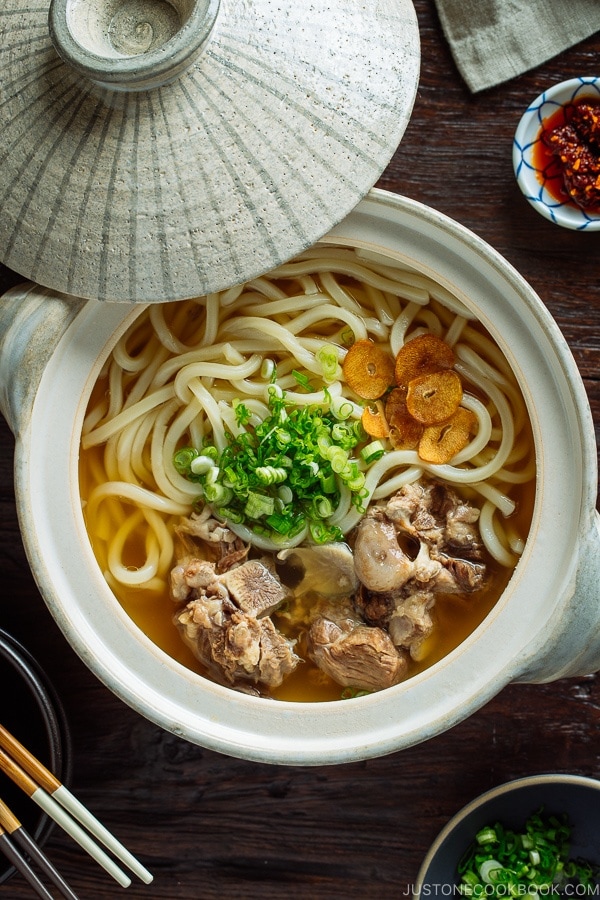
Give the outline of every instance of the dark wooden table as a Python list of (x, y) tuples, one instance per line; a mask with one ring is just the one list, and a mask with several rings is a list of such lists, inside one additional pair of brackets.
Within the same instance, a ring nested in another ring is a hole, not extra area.
[[(13, 438), (3, 421), (0, 425), (0, 560), (2, 583), (0, 624), (31, 648), (58, 687), (73, 729), (75, 793), (152, 869), (156, 879), (149, 888), (136, 881), (128, 890), (129, 897), (204, 900), (215, 898), (398, 898), (407, 895), (430, 843), (448, 819), (472, 797), (508, 779), (546, 771), (599, 775), (600, 686), (596, 675), (542, 685), (511, 685), (470, 719), (423, 745), (380, 759), (337, 767), (301, 768), (264, 765), (232, 759), (190, 745), (147, 722), (111, 694), (86, 669), (58, 632), (30, 575), (19, 534), (12, 482)], [(600, 34), (523, 76), (480, 95), (471, 96), (456, 71), (431, 0), (415, 0), (422, 40), (422, 74), (411, 123), (379, 186), (424, 202), (468, 226), (505, 256), (534, 287), (561, 327), (583, 376), (596, 422), (600, 429), (600, 235), (573, 233), (549, 224), (526, 203), (515, 184), (511, 162), (511, 140), (523, 108), (547, 86), (571, 76), (599, 74)], [(46, 850), (83, 899), (114, 900), (121, 890), (68, 838), (55, 829)], [(0, 896), (15, 900), (33, 895), (19, 876), (0, 889)], [(11, 283), (11, 273), (3, 270), (1, 288)]]

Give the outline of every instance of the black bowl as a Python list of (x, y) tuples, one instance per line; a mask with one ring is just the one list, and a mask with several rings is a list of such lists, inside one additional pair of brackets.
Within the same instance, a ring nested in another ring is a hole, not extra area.
[[(64, 710), (55, 690), (44, 671), (26, 648), (10, 635), (0, 628), (0, 722), (64, 783), (69, 785), (71, 776), (71, 747), (70, 734)], [(39, 845), (43, 845), (50, 833), (54, 823), (39, 807), (4, 774), (0, 772), (0, 796)], [(14, 866), (4, 865), (4, 857), (0, 856), (0, 884), (6, 882), (15, 872)]]
[(455, 896), (458, 883), (457, 865), (478, 831), (486, 825), (499, 821), (508, 828), (521, 829), (530, 815), (543, 808), (544, 815), (566, 815), (571, 828), (571, 858), (581, 857), (600, 867), (600, 781), (587, 777), (564, 774), (543, 774), (515, 780), (496, 787), (475, 799), (455, 815), (442, 830), (431, 847), (419, 871), (415, 888), (415, 897)]

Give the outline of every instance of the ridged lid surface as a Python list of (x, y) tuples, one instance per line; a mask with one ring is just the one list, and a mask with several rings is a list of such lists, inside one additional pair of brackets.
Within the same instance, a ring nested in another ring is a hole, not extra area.
[(418, 26), (411, 0), (329, 0), (320, 3), (289, 0), (222, 0), (209, 41), (187, 69), (168, 84), (140, 91), (106, 89), (89, 80), (60, 57), (49, 35), (47, 0), (3, 0), (0, 16), (0, 261), (20, 274), (47, 287), (88, 299), (155, 302), (207, 294), (260, 275), (314, 243), (345, 217), (376, 182), (399, 144), (410, 116), (418, 82), (420, 58)]

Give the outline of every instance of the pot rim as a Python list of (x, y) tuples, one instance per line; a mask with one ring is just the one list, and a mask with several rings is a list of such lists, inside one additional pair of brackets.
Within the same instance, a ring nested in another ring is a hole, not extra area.
[[(328, 237), (329, 241), (355, 242), (375, 248), (387, 247), (398, 259), (406, 255), (424, 271), (435, 268), (437, 279), (473, 308), (500, 345), (519, 378), (532, 421), (539, 467), (533, 523), (524, 553), (505, 592), (480, 626), (458, 647), (431, 668), (385, 691), (352, 700), (317, 703), (294, 703), (247, 696), (208, 681), (166, 656), (136, 627), (114, 597), (97, 566), (85, 530), (78, 495), (77, 472), (79, 436), (88, 398), (102, 363), (116, 339), (140, 311), (118, 305), (86, 304), (61, 340), (44, 373), (20, 452), (16, 475), (24, 539), (34, 574), (50, 609), (71, 645), (101, 681), (134, 709), (171, 732), (213, 750), (256, 761), (298, 765), (338, 763), (384, 755), (432, 737), (472, 714), (535, 661), (547, 638), (539, 624), (552, 617), (557, 619), (570, 594), (578, 560), (577, 539), (587, 529), (595, 495), (596, 457), (591, 416), (580, 375), (561, 332), (531, 287), (495, 250), (458, 223), (417, 202), (376, 189)], [(62, 428), (57, 428), (48, 399), (71, 365), (77, 365), (79, 383), (75, 397), (63, 394)], [(567, 458), (574, 471), (573, 484), (556, 483)], [(563, 411), (560, 427), (548, 413), (548, 401)], [(40, 445), (53, 447), (50, 464), (34, 452)], [(78, 581), (82, 561), (89, 570), (84, 591)], [(561, 545), (549, 524), (558, 520), (564, 540)], [(519, 609), (519, 628), (514, 627), (514, 609)], [(53, 527), (61, 520), (61, 536)], [(508, 326), (511, 338), (501, 337)]]

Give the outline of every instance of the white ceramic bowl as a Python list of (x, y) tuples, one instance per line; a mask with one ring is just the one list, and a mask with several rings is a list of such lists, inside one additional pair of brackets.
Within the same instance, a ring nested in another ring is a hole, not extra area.
[(581, 231), (595, 231), (600, 229), (600, 211), (590, 212), (581, 208), (571, 201), (558, 199), (549, 189), (546, 177), (536, 158), (536, 153), (544, 123), (563, 106), (584, 98), (589, 98), (600, 103), (600, 77), (578, 77), (557, 84), (546, 90), (530, 104), (522, 117), (516, 130), (513, 145), (513, 165), (518, 184), (529, 203), (543, 216), (552, 222), (566, 228)]
[[(538, 466), (535, 507), (530, 535), (522, 557), (503, 596), (482, 624), (455, 650), (427, 671), (384, 691), (343, 701), (316, 703), (293, 703), (247, 696), (206, 680), (168, 657), (139, 630), (113, 596), (94, 558), (85, 529), (78, 488), (78, 458), (82, 421), (92, 387), (113, 345), (139, 312), (124, 305), (78, 301), (35, 288), (10, 292), (0, 304), (0, 404), (16, 436), (15, 485), (23, 538), (33, 572), (48, 605), (65, 636), (93, 672), (122, 699), (146, 717), (187, 740), (230, 755), (273, 763), (307, 765), (338, 763), (387, 754), (428, 739), (469, 716), (512, 680), (536, 682), (593, 671), (600, 667), (600, 607), (596, 599), (600, 573), (600, 544), (596, 511), (596, 448), (592, 418), (578, 370), (560, 331), (533, 290), (500, 255), (471, 232), (432, 209), (390, 193), (375, 190), (330, 234), (337, 242), (360, 245), (385, 254), (434, 277), (477, 315), (499, 343), (521, 384), (532, 422)], [(565, 480), (565, 460), (569, 460), (570, 478)], [(56, 397), (60, 397), (60, 415), (56, 415)]]

